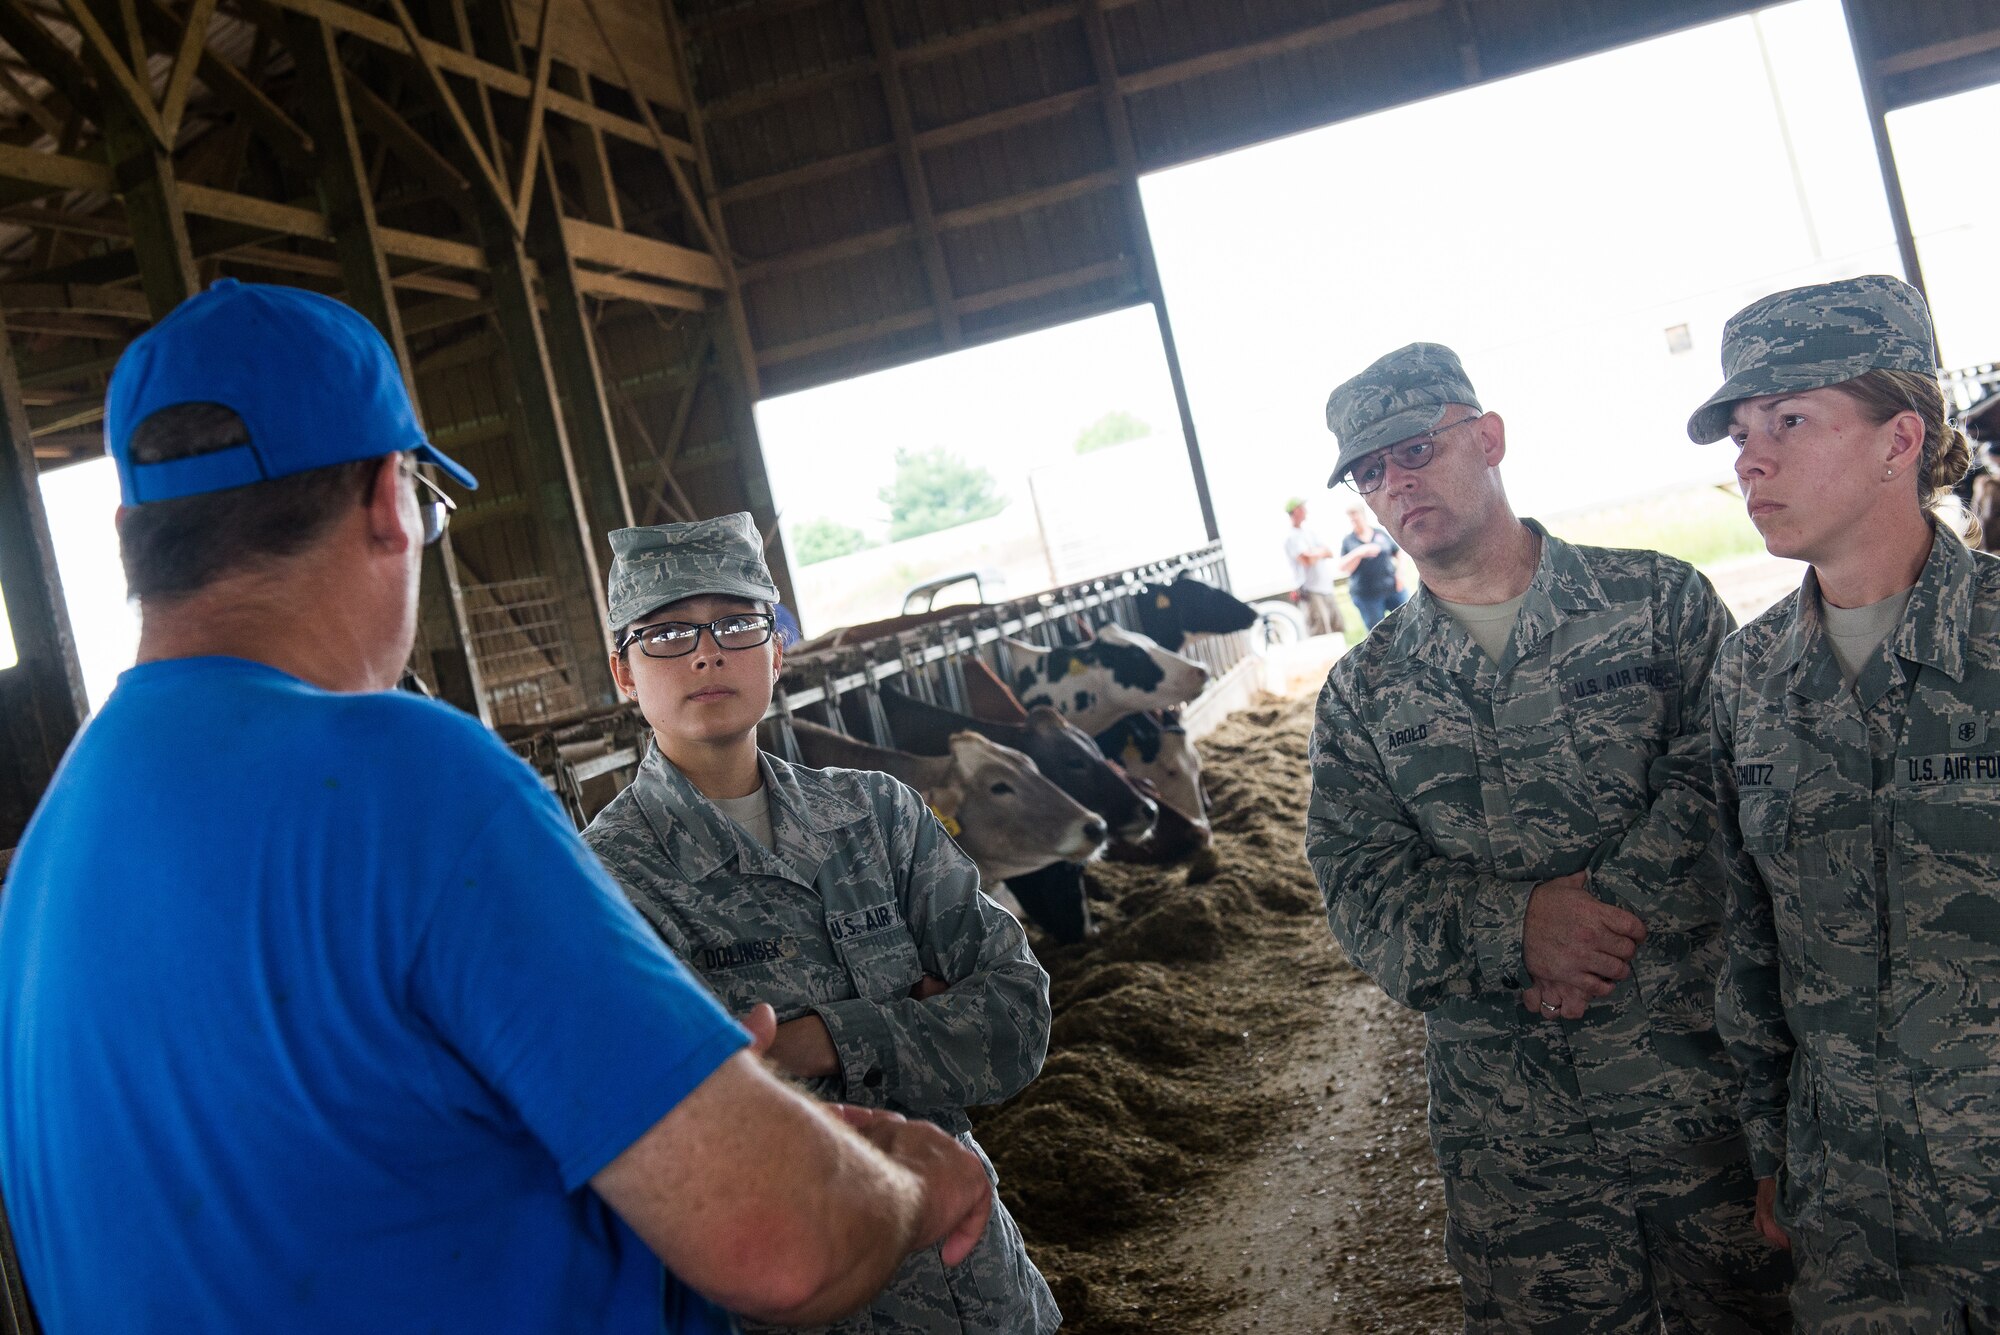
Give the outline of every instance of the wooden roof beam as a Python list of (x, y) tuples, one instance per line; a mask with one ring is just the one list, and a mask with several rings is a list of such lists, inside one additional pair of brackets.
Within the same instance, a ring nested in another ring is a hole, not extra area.
[[(934, 222), (940, 232), (974, 226), (1119, 186), (1124, 177), (1120, 171), (1110, 168), (1067, 181), (936, 214)], [(788, 252), (740, 268), (745, 282), (762, 282), (832, 262), (856, 258), (914, 240), (918, 236), (913, 224), (896, 224), (799, 251)]]
[(941, 244), (924, 164), (914, 141), (914, 131), (907, 93), (895, 57), (894, 40), (884, 0), (864, 0), (865, 14), (898, 155), (906, 198), (945, 347), (956, 349), (963, 340), (953, 298), (951, 278)]
[[(954, 300), (959, 315), (973, 314), (1130, 274), (1131, 258), (1122, 256), (1073, 270), (1031, 279)], [(760, 362), (767, 366), (797, 360), (933, 324), (936, 316), (930, 308), (923, 308), (898, 313), (859, 325), (834, 330), (760, 351)]]
[(627, 232), (622, 232), (574, 218), (562, 219), (562, 229), (570, 251), (577, 261), (701, 288), (724, 290), (726, 286), (721, 267), (714, 257), (695, 250)]
[(1897, 53), (1878, 60), (1875, 67), (1877, 77), (1885, 79), (1926, 69), (1949, 62), (2000, 50), (2000, 27)]
[(1117, 91), (1126, 96), (1232, 69), (1243, 65), (1341, 41), (1360, 33), (1438, 14), (1445, 9), (1445, 0), (1398, 0), (1283, 35), (1130, 73), (1118, 74)]
[(76, 109), (95, 108), (93, 81), (80, 59), (39, 22), (19, 0), (4, 0), (0, 5), (0, 35), (23, 59), (29, 68), (44, 79)]
[[(333, 28), (413, 60), (417, 52), (397, 23), (379, 19), (339, 0), (271, 0), (282, 7), (320, 19)], [(496, 92), (526, 100), (533, 95), (533, 78), (477, 57), (448, 44), (418, 36), (423, 51), (445, 72), (469, 78)], [(601, 130), (635, 142), (651, 144), (654, 137), (641, 122), (610, 113), (572, 96), (552, 92), (547, 99), (548, 112), (597, 126)], [(693, 148), (681, 140), (675, 146), (676, 155), (692, 159)], [(685, 112), (683, 105), (666, 104), (671, 111)], [(641, 96), (627, 88), (637, 102)]]
[[(204, 46), (199, 49), (192, 72), (222, 104), (244, 119), (290, 166), (304, 171), (311, 167), (314, 145), (311, 137), (265, 93), (252, 77)], [(161, 0), (135, 0), (140, 23), (158, 41), (184, 49), (196, 37)], [(177, 61), (174, 74), (179, 78), (183, 65)]]

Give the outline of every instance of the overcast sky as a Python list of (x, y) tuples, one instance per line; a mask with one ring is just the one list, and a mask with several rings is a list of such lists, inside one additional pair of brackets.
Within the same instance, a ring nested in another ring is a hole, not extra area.
[[(1417, 338), (1453, 344), (1484, 401), (1509, 422), (1508, 488), (1522, 512), (1552, 514), (1727, 476), (1728, 450), (1688, 445), (1683, 421), (1716, 382), (1721, 321), (1751, 298), (1782, 287), (1855, 272), (1900, 271), (1838, 0), (1804, 1), (1215, 158), (1147, 178), (1142, 190), (1237, 587), (1256, 594), (1284, 586), (1281, 501), (1291, 493), (1327, 498), (1320, 515), (1336, 529), (1338, 500), (1322, 491), (1333, 452), (1322, 418), (1327, 391), (1383, 352)], [(985, 465), (1017, 496), (1029, 469), (1068, 457), (1076, 434), (1107, 411), (1124, 410), (1177, 437), (1179, 423), (1150, 306), (766, 402), (757, 417), (785, 523), (832, 517), (880, 535), (887, 519), (875, 493), (891, 476), (894, 449), (944, 446)], [(1991, 256), (2000, 252), (2000, 180), (1980, 162), (2000, 110), (2000, 90), (1988, 89), (1892, 114), (1890, 123), (1948, 366), (2000, 359), (2000, 309)], [(137, 628), (123, 600), (110, 518), (117, 487), (107, 463), (45, 474), (44, 488), (93, 702), (130, 660)], [(1106, 496), (1104, 524), (1148, 522)], [(1667, 330), (1686, 324), (1690, 349), (1671, 352)]]

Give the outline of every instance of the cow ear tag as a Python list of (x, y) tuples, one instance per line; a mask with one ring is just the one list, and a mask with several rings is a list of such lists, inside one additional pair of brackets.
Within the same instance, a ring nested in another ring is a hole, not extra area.
[(1088, 670), (1087, 665), (1081, 661), (1073, 659), (1070, 663), (1067, 670), (1067, 675), (1080, 675)]
[(936, 806), (931, 806), (929, 809), (948, 835), (954, 838), (958, 837), (961, 831), (961, 826), (953, 817), (942, 812)]
[(1167, 595), (1163, 593), (1156, 596), (1155, 604), (1156, 608), (1164, 610), (1171, 607), (1171, 598)]

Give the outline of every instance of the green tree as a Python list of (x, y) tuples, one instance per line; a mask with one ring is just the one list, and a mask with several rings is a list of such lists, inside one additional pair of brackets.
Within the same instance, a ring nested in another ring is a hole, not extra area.
[(890, 512), (890, 540), (894, 542), (997, 515), (1008, 504), (988, 470), (966, 462), (941, 448), (918, 452), (900, 448), (896, 451), (896, 470), (893, 482), (877, 493)]
[(1153, 432), (1151, 426), (1127, 411), (1115, 410), (1106, 414), (1080, 432), (1073, 445), (1076, 454), (1083, 454), (1121, 443), (1150, 436)]
[(820, 516), (800, 525), (794, 536), (794, 548), (800, 565), (808, 565), (855, 553), (873, 545), (859, 528)]

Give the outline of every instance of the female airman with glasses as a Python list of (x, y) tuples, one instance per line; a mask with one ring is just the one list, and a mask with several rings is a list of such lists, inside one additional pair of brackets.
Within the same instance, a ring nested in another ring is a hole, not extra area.
[[(653, 740), (632, 784), (597, 816), (583, 836), (659, 935), (739, 1017), (767, 1003), (779, 1021), (766, 1058), (824, 1097), (847, 1105), (930, 1120), (979, 1154), (964, 1109), (1011, 1097), (1040, 1071), (1050, 1027), (1047, 981), (1016, 921), (980, 892), (978, 874), (916, 793), (884, 773), (795, 767), (759, 748), (757, 733), (782, 665), (782, 649), (773, 638), (775, 589), (751, 515), (615, 531), (609, 594), (614, 679), (650, 723)], [(913, 1254), (869, 1309), (829, 1329), (842, 1335), (1039, 1335), (1061, 1324), (1055, 1302), (996, 1193), (985, 1233), (968, 1259), (947, 1268), (937, 1249)]]

